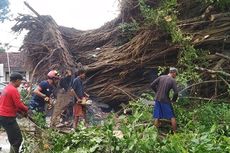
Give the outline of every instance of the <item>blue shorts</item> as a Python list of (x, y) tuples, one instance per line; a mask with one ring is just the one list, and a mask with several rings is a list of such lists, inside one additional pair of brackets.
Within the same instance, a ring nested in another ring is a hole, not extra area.
[(160, 102), (156, 100), (155, 101), (155, 105), (153, 109), (153, 118), (156, 119), (168, 119), (175, 118), (174, 111), (171, 103), (164, 102)]

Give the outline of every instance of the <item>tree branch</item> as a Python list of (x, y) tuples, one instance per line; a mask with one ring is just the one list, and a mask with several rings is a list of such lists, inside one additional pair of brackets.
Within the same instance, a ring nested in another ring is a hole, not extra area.
[(202, 71), (203, 71), (213, 74), (218, 74), (223, 75), (229, 77), (230, 77), (230, 74), (226, 72), (222, 71), (217, 71), (205, 68), (199, 67), (195, 67), (195, 69)]
[(40, 17), (40, 14), (36, 11), (25, 1), (24, 0), (24, 4), (35, 14), (36, 14), (37, 17)]
[(226, 59), (230, 61), (230, 57), (226, 55), (219, 53), (214, 54), (222, 58)]

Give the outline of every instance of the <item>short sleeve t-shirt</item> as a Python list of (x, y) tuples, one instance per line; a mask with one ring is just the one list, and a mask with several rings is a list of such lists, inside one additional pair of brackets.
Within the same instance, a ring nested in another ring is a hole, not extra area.
[(64, 88), (66, 92), (70, 87), (71, 85), (72, 77), (70, 76), (66, 76), (68, 77), (65, 77), (61, 79), (59, 84), (60, 88)]
[[(42, 93), (49, 97), (52, 93), (54, 89), (53, 86), (48, 83), (48, 81), (41, 81), (39, 84), (40, 88), (42, 89), (41, 92)], [(35, 95), (34, 94), (33, 98), (35, 101), (44, 102), (44, 99), (42, 97)]]
[(171, 77), (167, 75), (162, 75), (152, 82), (151, 86), (156, 92), (156, 97), (155, 95), (156, 100), (160, 101), (161, 102), (169, 102), (171, 101), (169, 97), (169, 93), (171, 89), (174, 91), (173, 101), (177, 99), (178, 90), (177, 87), (175, 79), (174, 79)]
[(84, 90), (83, 83), (80, 78), (81, 77), (78, 77), (74, 79), (72, 88), (73, 88), (76, 94), (79, 98), (82, 98), (84, 95)]

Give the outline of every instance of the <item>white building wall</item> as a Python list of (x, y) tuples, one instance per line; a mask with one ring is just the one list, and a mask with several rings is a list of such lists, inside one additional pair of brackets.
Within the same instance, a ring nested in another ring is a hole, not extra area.
[(5, 80), (5, 78), (4, 73), (5, 75), (4, 70), (4, 65), (2, 64), (0, 64), (0, 82), (4, 82)]

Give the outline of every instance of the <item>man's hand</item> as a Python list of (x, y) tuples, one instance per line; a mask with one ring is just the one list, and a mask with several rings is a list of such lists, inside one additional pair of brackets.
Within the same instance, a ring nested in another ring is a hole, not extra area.
[(89, 98), (90, 95), (85, 92), (84, 93), (85, 97)]
[(44, 97), (45, 102), (49, 103), (50, 98), (46, 96), (45, 99)]
[(49, 110), (53, 108), (53, 106), (52, 102), (51, 102), (49, 97), (45, 97), (44, 99), (45, 101), (48, 105), (47, 109), (48, 107), (48, 111)]
[(78, 98), (77, 99), (76, 103), (81, 103), (82, 101), (82, 99)]
[(18, 112), (21, 118), (22, 117), (27, 117), (28, 115), (28, 113), (26, 112), (20, 111)]
[(48, 106), (47, 109), (50, 110), (53, 108), (53, 105), (49, 103), (48, 102)]

